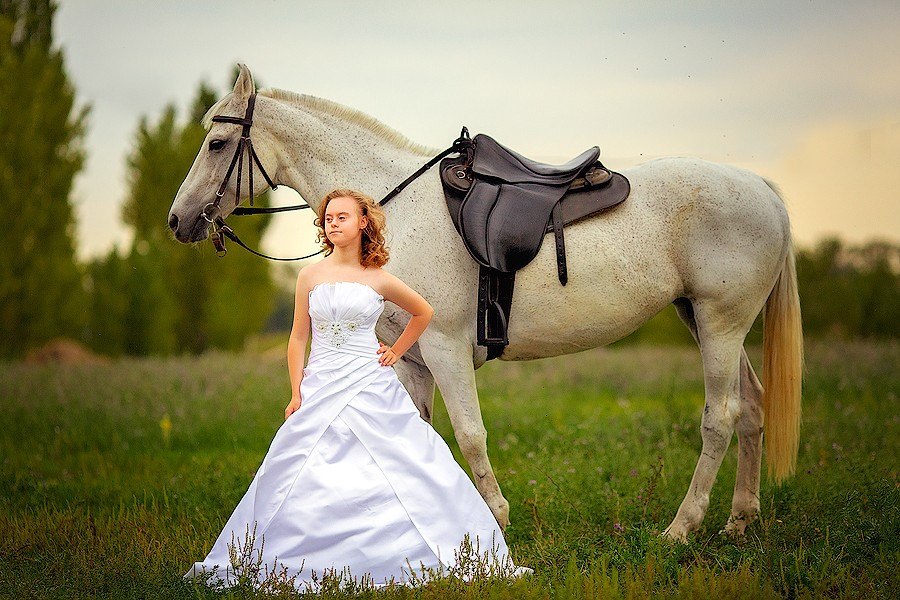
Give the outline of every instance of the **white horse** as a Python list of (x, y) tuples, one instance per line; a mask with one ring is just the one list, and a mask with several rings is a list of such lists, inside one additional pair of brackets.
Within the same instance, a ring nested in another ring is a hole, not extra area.
[[(503, 360), (528, 360), (572, 353), (608, 344), (628, 335), (672, 302), (701, 348), (705, 385), (705, 406), (701, 421), (702, 451), (684, 501), (663, 534), (681, 540), (700, 525), (709, 504), (709, 494), (735, 429), (739, 437), (739, 459), (731, 513), (723, 531), (739, 535), (758, 514), (764, 414), (769, 472), (778, 482), (794, 473), (799, 436), (802, 360), (802, 336), (791, 231), (785, 206), (772, 185), (757, 175), (735, 167), (686, 158), (659, 159), (625, 171), (633, 189), (627, 201), (607, 213), (566, 226), (568, 285), (558, 283), (553, 239), (517, 275)], [(437, 170), (432, 169), (385, 206), (391, 259), (386, 268), (422, 294), (437, 311), (417, 344), (394, 366), (425, 420), (431, 420), (435, 383), (442, 393), (458, 444), (474, 475), (477, 487), (503, 527), (509, 523), (509, 506), (500, 489), (486, 451), (486, 434), (477, 397), (475, 372), (486, 360), (486, 348), (476, 345), (476, 308), (478, 267), (465, 248), (448, 214)], [(252, 135), (259, 159), (276, 184), (292, 187), (313, 206), (333, 187), (357, 188), (378, 199), (438, 152), (416, 144), (368, 115), (327, 100), (275, 89), (258, 91)], [(207, 222), (200, 217), (224, 177), (241, 131), (237, 124), (210, 122), (213, 115), (243, 116), (254, 85), (250, 71), (242, 64), (233, 91), (212, 106), (202, 122), (210, 130), (170, 209), (169, 224), (177, 240), (188, 243), (207, 238)], [(757, 378), (743, 348), (744, 338), (761, 309), (765, 308), (763, 387)], [(410, 315), (387, 304), (376, 328), (379, 338), (391, 344), (401, 333)], [(239, 199), (230, 185), (222, 202), (223, 216), (251, 192), (245, 174)], [(266, 182), (257, 174), (254, 194), (265, 192)]]

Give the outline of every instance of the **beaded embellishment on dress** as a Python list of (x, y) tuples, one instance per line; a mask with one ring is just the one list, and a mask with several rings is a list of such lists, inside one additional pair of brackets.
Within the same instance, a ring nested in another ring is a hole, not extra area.
[(354, 320), (343, 320), (339, 321), (319, 321), (315, 323), (315, 327), (331, 345), (340, 348), (352, 332), (358, 330), (358, 323)]

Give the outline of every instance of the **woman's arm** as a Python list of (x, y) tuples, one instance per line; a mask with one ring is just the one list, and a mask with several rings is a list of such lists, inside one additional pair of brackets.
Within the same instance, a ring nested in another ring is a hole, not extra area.
[(302, 400), (300, 392), (300, 384), (302, 380), (306, 349), (310, 331), (310, 320), (308, 312), (309, 289), (302, 269), (298, 275), (295, 291), (295, 303), (292, 327), (288, 342), (287, 358), (291, 389), (291, 400), (285, 410), (285, 419), (300, 407)]
[[(389, 366), (394, 363), (414, 344), (425, 330), (433, 317), (434, 310), (431, 306), (423, 297), (397, 277), (385, 271), (382, 286), (384, 298), (401, 307), (412, 315), (411, 319), (402, 333), (393, 345), (389, 347), (384, 345), (376, 352), (385, 354), (379, 359), (382, 365)], [(393, 352), (391, 353), (385, 352), (388, 348)]]

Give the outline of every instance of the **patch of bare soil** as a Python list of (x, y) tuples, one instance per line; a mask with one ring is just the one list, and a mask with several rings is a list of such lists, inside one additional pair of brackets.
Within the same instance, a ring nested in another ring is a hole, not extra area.
[(100, 364), (108, 362), (108, 358), (98, 354), (76, 341), (66, 338), (56, 338), (49, 341), (41, 347), (30, 350), (25, 357), (25, 362), (31, 364)]

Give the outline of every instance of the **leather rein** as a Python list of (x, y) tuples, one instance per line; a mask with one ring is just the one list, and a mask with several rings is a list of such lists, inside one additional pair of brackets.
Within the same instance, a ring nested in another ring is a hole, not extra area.
[[(306, 259), (322, 253), (324, 249), (305, 256), (289, 258), (273, 257), (257, 251), (247, 246), (225, 222), (219, 206), (234, 170), (237, 165), (237, 178), (235, 194), (236, 207), (230, 214), (240, 216), (277, 213), (312, 208), (309, 204), (296, 205), (281, 207), (253, 207), (253, 166), (255, 162), (270, 188), (276, 190), (277, 186), (268, 175), (257, 155), (250, 136), (250, 132), (257, 93), (253, 92), (249, 98), (244, 118), (229, 116), (214, 116), (211, 121), (237, 124), (243, 126), (238, 145), (225, 176), (217, 191), (215, 200), (206, 204), (201, 212), (201, 216), (209, 223), (212, 229), (210, 238), (218, 257), (224, 257), (227, 252), (225, 245), (226, 237), (253, 254), (270, 260), (281, 261), (293, 261)], [(465, 152), (471, 148), (471, 141), (467, 128), (463, 127), (460, 135), (451, 146), (434, 157), (417, 170), (379, 201), (380, 206), (384, 205), (440, 160), (449, 154)], [(243, 157), (245, 149), (248, 153), (248, 172), (250, 192), (250, 207), (240, 207), (240, 197)]]

